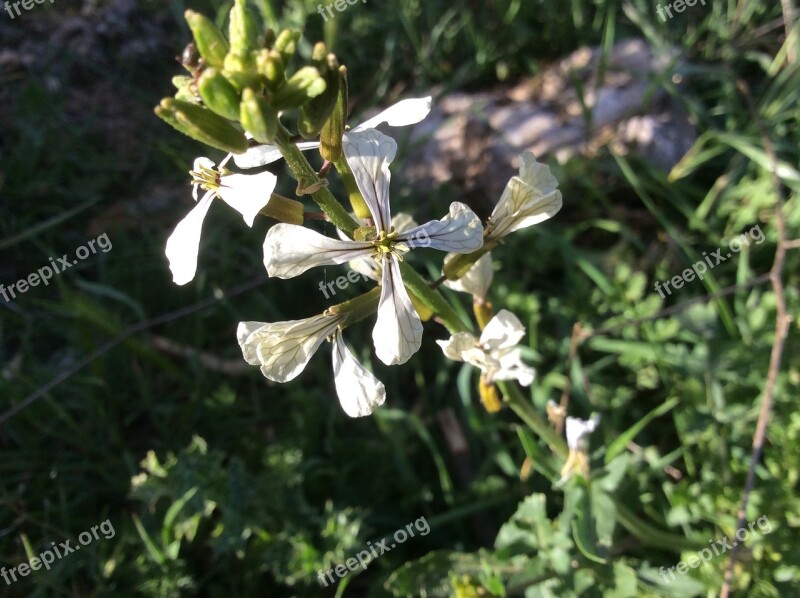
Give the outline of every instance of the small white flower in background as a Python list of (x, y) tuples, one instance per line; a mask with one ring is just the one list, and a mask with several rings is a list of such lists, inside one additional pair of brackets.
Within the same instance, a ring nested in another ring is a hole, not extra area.
[(488, 384), (498, 380), (516, 380), (523, 386), (528, 386), (534, 381), (535, 369), (523, 364), (521, 356), (521, 349), (518, 344), (525, 334), (525, 330), (518, 318), (507, 310), (501, 310), (488, 322), (479, 339), (466, 332), (458, 332), (446, 341), (435, 341), (441, 346), (446, 357), (455, 361), (463, 361), (481, 369), (483, 380)]
[[(488, 291), (493, 279), (493, 267), (490, 251), (481, 257), (470, 269), (466, 274), (456, 281), (445, 280), (444, 285), (448, 288), (461, 292), (468, 293), (483, 300), (487, 297)], [(445, 266), (457, 254), (448, 254), (445, 258), (444, 262)]]
[[(268, 171), (254, 175), (232, 174), (224, 168), (231, 157), (230, 153), (216, 169), (214, 162), (204, 157), (196, 159), (191, 174), (193, 178), (193, 196), (197, 204), (176, 227), (167, 242), (165, 252), (176, 284), (183, 285), (191, 281), (196, 273), (200, 239), (203, 222), (214, 198), (218, 197), (241, 214), (246, 224), (251, 227), (257, 214), (268, 204), (277, 182), (277, 177)], [(197, 201), (200, 188), (207, 192)]]
[(588, 479), (590, 474), (588, 455), (588, 436), (597, 429), (600, 419), (599, 414), (595, 414), (588, 420), (583, 420), (579, 418), (571, 417), (566, 417), (566, 436), (569, 453), (566, 461), (561, 471), (561, 478), (557, 484), (561, 484), (577, 473)]
[(360, 258), (376, 258), (381, 266), (381, 294), (373, 337), (376, 354), (387, 366), (405, 363), (421, 346), (422, 324), (404, 286), (400, 272), (401, 255), (420, 243), (419, 239), (424, 237), (426, 246), (434, 249), (459, 253), (469, 253), (480, 248), (483, 242), (483, 228), (478, 217), (465, 204), (453, 202), (446, 216), (400, 233), (392, 229), (389, 196), (390, 177), (389, 166), (396, 153), (397, 146), (394, 140), (374, 129), (349, 133), (344, 138), (344, 155), (372, 216), (376, 230), (373, 238), (363, 241), (333, 239), (301, 226), (280, 223), (270, 229), (264, 242), (264, 264), (270, 276), (286, 279), (294, 277), (316, 266), (340, 264)]
[(586, 450), (589, 435), (596, 430), (600, 420), (600, 414), (594, 414), (590, 420), (584, 420), (569, 416), (566, 419), (566, 437), (568, 446), (570, 450)]
[[(383, 123), (396, 127), (408, 126), (420, 122), (425, 119), (431, 110), (432, 98), (428, 96), (423, 98), (415, 98), (403, 100), (391, 106), (374, 117), (349, 130), (346, 134), (372, 129)], [(237, 167), (245, 169), (263, 166), (281, 159), (281, 154), (277, 147), (270, 145), (261, 145), (249, 149), (244, 153), (233, 156)], [(298, 150), (304, 151), (319, 148), (320, 141), (311, 141), (297, 143)]]
[(490, 217), (486, 229), (486, 243), (497, 240), (512, 232), (537, 224), (550, 218), (562, 208), (562, 196), (557, 188), (558, 183), (547, 165), (539, 163), (530, 151), (519, 156), (522, 163), (519, 175), (511, 178)]
[(331, 338), (332, 345), (334, 378), (338, 397), (345, 413), (351, 417), (359, 417), (371, 414), (374, 409), (384, 403), (386, 397), (384, 385), (355, 358), (343, 340), (340, 325), (346, 316), (342, 314), (335, 315), (323, 314), (306, 319), (273, 323), (241, 322), (237, 330), (237, 337), (245, 360), (252, 365), (260, 365), (263, 376), (277, 382), (288, 382), (300, 374), (324, 340)]

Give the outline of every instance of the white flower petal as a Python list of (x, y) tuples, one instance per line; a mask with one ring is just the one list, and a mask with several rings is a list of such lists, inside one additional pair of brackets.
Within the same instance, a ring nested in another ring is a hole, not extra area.
[(183, 220), (177, 225), (167, 241), (165, 252), (174, 281), (178, 285), (185, 285), (193, 279), (196, 273), (200, 239), (203, 222), (214, 199), (214, 194), (208, 191)]
[(277, 177), (271, 173), (266, 171), (255, 175), (235, 174), (225, 176), (221, 178), (218, 194), (223, 201), (236, 210), (242, 215), (246, 224), (252, 227), (255, 218), (268, 203), (277, 183)]
[(389, 167), (396, 154), (397, 146), (395, 140), (374, 129), (370, 129), (362, 132), (349, 132), (343, 136), (343, 151), (351, 171), (373, 218), (378, 233), (389, 230), (391, 223), (389, 200), (390, 174)]
[(387, 365), (395, 365), (405, 363), (421, 347), (423, 328), (419, 316), (413, 306), (403, 283), (397, 258), (392, 253), (383, 259), (382, 280), (382, 288), (376, 322), (373, 332), (373, 340), (376, 354), (381, 361)]
[(355, 127), (352, 131), (356, 132), (374, 128), (384, 122), (391, 126), (406, 126), (420, 122), (427, 117), (431, 110), (432, 104), (432, 98), (429, 96), (422, 98), (414, 98), (403, 100), (388, 108), (374, 117)]
[(530, 386), (534, 380), (536, 372), (535, 369), (525, 364), (522, 360), (522, 353), (520, 348), (514, 348), (509, 350), (504, 351), (499, 358), (499, 366), (496, 372), (493, 371), (492, 380), (517, 380), (521, 386)]
[(243, 354), (245, 361), (251, 365), (261, 365), (261, 362), (258, 358), (256, 349), (257, 343), (247, 343), (247, 340), (253, 333), (267, 325), (266, 323), (253, 321), (246, 321), (240, 322), (237, 328), (237, 339)]
[(448, 215), (439, 220), (435, 220), (409, 230), (399, 235), (398, 239), (404, 241), (411, 247), (429, 247), (435, 249), (457, 253), (470, 253), (480, 248), (483, 244), (483, 228), (479, 218), (469, 207), (462, 203), (453, 202), (450, 206)]
[(497, 239), (517, 230), (537, 224), (551, 217), (560, 210), (563, 204), (561, 194), (557, 189), (557, 181), (550, 171), (549, 167), (536, 161), (532, 153), (528, 152), (520, 156), (522, 163), (519, 176), (515, 176), (510, 179), (498, 203), (495, 207), (490, 218), (490, 239)]
[[(464, 276), (455, 281), (445, 280), (444, 285), (448, 288), (461, 292), (468, 293), (481, 298), (486, 298), (488, 291), (493, 279), (493, 268), (491, 254), (489, 251), (481, 257), (467, 272)], [(446, 256), (444, 260), (445, 265), (457, 254), (451, 253)]]
[[(260, 145), (248, 149), (245, 153), (232, 155), (237, 167), (244, 169), (259, 167), (275, 162), (283, 157), (277, 147), (272, 145)], [(316, 141), (310, 142), (299, 142), (297, 145), (301, 152), (320, 147), (320, 142)]]
[(269, 379), (278, 382), (288, 382), (301, 373), (322, 342), (337, 330), (338, 325), (342, 322), (343, 316), (320, 315), (307, 319), (272, 323), (244, 322), (240, 323), (237, 333), (238, 340), (245, 360), (252, 364), (260, 364), (263, 375)]
[(374, 249), (372, 244), (367, 242), (345, 241), (330, 238), (302, 226), (283, 223), (279, 223), (271, 228), (267, 233), (264, 245), (264, 264), (270, 277), (285, 279), (295, 277), (313, 267), (325, 265), (341, 264), (357, 258), (371, 255)]
[(473, 347), (461, 352), (462, 360), (480, 369), (487, 378), (491, 380), (496, 372), (500, 367), (500, 361), (496, 358), (492, 352), (488, 352), (481, 348), (477, 347)]
[(464, 361), (463, 356), (464, 352), (476, 347), (478, 341), (472, 334), (465, 332), (459, 332), (451, 336), (449, 340), (437, 340), (436, 342), (442, 349), (445, 356), (454, 361)]
[(348, 266), (353, 270), (360, 274), (367, 279), (375, 281), (379, 281), (381, 277), (381, 268), (378, 262), (373, 257), (367, 257), (354, 260), (348, 262)]
[(518, 344), (525, 334), (525, 329), (518, 318), (514, 314), (507, 310), (500, 310), (489, 322), (484, 329), (480, 337), (479, 341), (481, 345), (491, 350), (497, 350), (511, 347)]
[(599, 423), (600, 418), (599, 414), (595, 414), (590, 420), (583, 420), (579, 418), (571, 417), (566, 417), (566, 435), (568, 447), (573, 450), (579, 450), (584, 439), (596, 429)]
[(342, 408), (349, 417), (359, 417), (370, 415), (375, 408), (383, 404), (386, 398), (385, 387), (376, 377), (357, 361), (343, 340), (341, 332), (337, 331), (333, 338), (332, 355), (335, 386)]

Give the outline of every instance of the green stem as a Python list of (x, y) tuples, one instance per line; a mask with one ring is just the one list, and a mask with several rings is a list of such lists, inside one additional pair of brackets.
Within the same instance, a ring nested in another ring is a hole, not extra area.
[(693, 540), (680, 535), (664, 531), (640, 519), (620, 500), (615, 497), (614, 501), (616, 509), (616, 520), (627, 530), (644, 544), (668, 550), (699, 550), (707, 545), (702, 542)]
[(463, 254), (457, 255), (446, 264), (443, 269), (443, 274), (446, 279), (452, 281), (457, 280), (464, 276), (481, 257), (496, 247), (498, 243), (497, 241), (491, 241), (486, 243), (479, 249), (469, 254)]
[(339, 174), (349, 198), (350, 203), (357, 217), (363, 220), (372, 216), (369, 209), (358, 187), (354, 177), (343, 155), (335, 164), (336, 169)]
[(566, 460), (568, 453), (568, 449), (566, 443), (544, 419), (539, 414), (515, 384), (504, 381), (498, 381), (497, 385), (503, 393), (506, 401), (514, 411), (528, 426), (538, 436), (547, 443), (553, 452)]
[[(302, 153), (291, 140), (289, 135), (285, 128), (281, 127), (275, 139), (275, 144), (278, 148), (301, 188), (312, 188), (321, 181)], [(352, 237), (353, 232), (359, 225), (329, 191), (324, 185), (311, 193), (312, 198), (327, 215), (333, 224)]]
[(332, 306), (328, 311), (334, 314), (343, 313), (347, 314), (347, 319), (343, 322), (343, 327), (349, 326), (363, 320), (377, 311), (381, 289), (377, 286), (371, 290), (348, 301)]
[(405, 262), (401, 262), (400, 266), (404, 284), (420, 301), (440, 318), (449, 331), (453, 334), (464, 331), (470, 331), (470, 328), (466, 325), (448, 302), (444, 298), (439, 291), (432, 289), (424, 279), (410, 266)]

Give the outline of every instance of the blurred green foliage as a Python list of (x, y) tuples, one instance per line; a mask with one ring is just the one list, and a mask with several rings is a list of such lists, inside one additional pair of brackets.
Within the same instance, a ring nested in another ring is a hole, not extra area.
[[(683, 103), (704, 134), (669, 177), (639, 158), (612, 153), (552, 165), (566, 202), (559, 216), (530, 232), (512, 236), (493, 256), (502, 268), (491, 293), (495, 307), (512, 309), (529, 327), (529, 353), (540, 374), (531, 391), (532, 405), (540, 412), (569, 385), (572, 415), (603, 414), (592, 440), (592, 479), (558, 484), (560, 463), (512, 413), (486, 414), (474, 393), (475, 372), (444, 363), (431, 330), (421, 352), (406, 367), (374, 369), (387, 388), (388, 405), (366, 420), (349, 420), (336, 403), (327, 357), (316, 356), (299, 382), (269, 385), (256, 370), (229, 377), (204, 365), (200, 351), (238, 364), (237, 321), (292, 319), (325, 308), (323, 297), (305, 281), (269, 282), (238, 296), (225, 291), (263, 275), (260, 247), (268, 222), (245, 230), (237, 216), (217, 209), (205, 224), (199, 275), (188, 287), (173, 287), (162, 251), (167, 234), (191, 205), (185, 172), (199, 147), (162, 124), (150, 113), (177, 70), (171, 58), (189, 38), (181, 15), (188, 6), (223, 20), (231, 2), (143, 2), (147, 15), (166, 20), (173, 37), (159, 64), (94, 64), (52, 45), (46, 58), (52, 71), (0, 78), (0, 97), (11, 100), (0, 145), (0, 282), (10, 283), (105, 230), (115, 247), (0, 308), (0, 416), (127, 327), (210, 297), (218, 299), (203, 309), (128, 337), (0, 425), (0, 566), (9, 567), (110, 517), (117, 532), (8, 587), (0, 581), (0, 594), (26, 596), (335, 595), (318, 584), (318, 572), (340, 564), (367, 545), (425, 515), (432, 532), (410, 539), (339, 584), (339, 596), (700, 596), (719, 589), (728, 554), (665, 585), (657, 568), (674, 566), (714, 540), (733, 536), (774, 334), (775, 296), (763, 283), (660, 316), (658, 310), (753, 278), (769, 270), (775, 246), (775, 190), (760, 132), (768, 133), (781, 161), (789, 236), (799, 237), (798, 63), (785, 67), (780, 5), (772, 1), (715, 2), (663, 24), (646, 0), (444, 2), (413, 0), (368, 1), (323, 23), (312, 0), (279, 7), (268, 0), (252, 2), (266, 22), (305, 28), (301, 53), (323, 38), (349, 68), (353, 104), (358, 112), (428, 88), (481, 89), (536, 74), (551, 61), (582, 45), (610, 44), (629, 35), (644, 36), (657, 52), (677, 44), (690, 61), (680, 93), (670, 78), (657, 83)], [(798, 397), (797, 325), (791, 325), (765, 450), (746, 520), (768, 515), (772, 533), (754, 533), (739, 554), (735, 584), (740, 596), (793, 596), (800, 592)], [(758, 223), (767, 238), (664, 301), (651, 288)], [(75, 110), (47, 77), (81, 68), (70, 81), (100, 80), (113, 92)], [(128, 136), (108, 138), (105, 101), (130, 108)], [(460, 423), (468, 451), (454, 458), (440, 424), (444, 413)], [(798, 314), (798, 256), (790, 251), (784, 273), (790, 313)], [(189, 357), (170, 357), (155, 348), (153, 334), (194, 349)], [(597, 332), (568, 360), (573, 323)], [(168, 203), (169, 219), (140, 210), (143, 197)], [(354, 347), (370, 346), (364, 326), (349, 339)]]

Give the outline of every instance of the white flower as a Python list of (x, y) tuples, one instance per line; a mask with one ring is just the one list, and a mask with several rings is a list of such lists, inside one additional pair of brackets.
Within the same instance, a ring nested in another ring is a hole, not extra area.
[(377, 357), (387, 365), (403, 364), (420, 348), (422, 333), (422, 324), (403, 284), (399, 263), (404, 253), (424, 239), (426, 247), (459, 253), (471, 253), (482, 246), (483, 229), (478, 217), (464, 204), (452, 203), (448, 214), (440, 220), (435, 220), (400, 233), (392, 229), (389, 203), (390, 165), (398, 148), (394, 140), (374, 129), (350, 133), (344, 137), (344, 153), (360, 191), (371, 213), (376, 229), (373, 238), (363, 241), (333, 239), (297, 225), (279, 224), (269, 229), (264, 246), (264, 262), (269, 275), (280, 278), (292, 278), (315, 266), (341, 264), (359, 258), (373, 257), (381, 263), (381, 294), (373, 337)]
[[(481, 299), (485, 299), (489, 288), (493, 279), (493, 268), (492, 264), (491, 253), (487, 252), (468, 270), (466, 274), (459, 279), (454, 281), (446, 280), (443, 284), (450, 289), (470, 294)], [(445, 265), (457, 254), (448, 254), (443, 261)]]
[(340, 327), (346, 316), (342, 314), (334, 315), (324, 314), (307, 319), (273, 323), (241, 322), (237, 330), (237, 337), (245, 360), (252, 365), (259, 365), (264, 376), (276, 382), (288, 382), (300, 374), (323, 341), (330, 338), (332, 343), (332, 357), (336, 391), (343, 409), (350, 417), (359, 417), (371, 414), (374, 409), (385, 402), (385, 386), (355, 358), (343, 340)]
[(588, 437), (596, 428), (600, 419), (599, 414), (594, 414), (590, 420), (583, 420), (573, 417), (566, 417), (566, 435), (569, 452), (561, 471), (561, 477), (556, 485), (561, 485), (577, 473), (587, 479), (591, 476), (587, 452), (588, 444)]
[(562, 197), (557, 188), (558, 183), (547, 165), (538, 163), (530, 151), (519, 156), (522, 162), (519, 175), (510, 179), (487, 224), (487, 243), (497, 240), (516, 230), (532, 226), (550, 218), (562, 208)]
[[(176, 227), (167, 242), (165, 252), (176, 284), (185, 285), (195, 277), (202, 225), (214, 198), (218, 197), (241, 214), (246, 224), (251, 227), (257, 214), (267, 205), (276, 186), (277, 177), (268, 171), (255, 175), (231, 174), (224, 167), (231, 157), (230, 153), (216, 169), (213, 161), (203, 157), (196, 159), (191, 173), (193, 177), (193, 196), (197, 204)], [(197, 202), (199, 189), (207, 190), (202, 198)]]
[[(433, 99), (429, 96), (422, 98), (415, 98), (403, 100), (391, 106), (374, 117), (349, 130), (348, 134), (374, 128), (383, 123), (396, 127), (406, 126), (418, 123), (427, 117), (431, 109)], [(233, 156), (237, 166), (244, 169), (262, 166), (277, 161), (282, 157), (278, 148), (272, 145), (261, 145), (249, 149), (244, 153)], [(302, 151), (319, 148), (320, 141), (298, 142), (297, 147)]]
[(571, 417), (566, 417), (566, 438), (569, 449), (573, 451), (585, 450), (584, 443), (590, 434), (597, 428), (600, 418), (599, 414), (594, 414), (590, 420), (583, 420), (579, 418)]
[(518, 344), (526, 332), (517, 317), (507, 310), (501, 310), (487, 324), (479, 339), (466, 332), (459, 332), (446, 341), (436, 341), (442, 348), (445, 356), (454, 361), (464, 361), (480, 369), (487, 385), (496, 380), (517, 380), (522, 386), (529, 386), (534, 380), (535, 370), (522, 362), (521, 349)]

